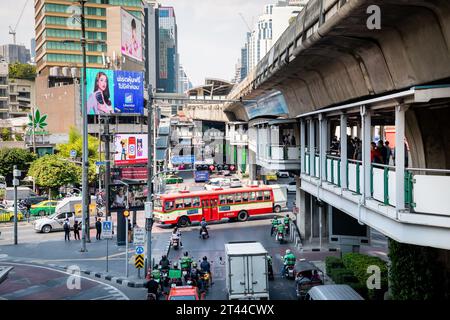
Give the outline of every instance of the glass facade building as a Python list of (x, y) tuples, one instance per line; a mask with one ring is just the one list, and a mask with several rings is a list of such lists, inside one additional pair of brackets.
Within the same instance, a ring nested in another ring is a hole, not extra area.
[(159, 7), (158, 13), (159, 31), (159, 47), (157, 81), (157, 90), (167, 93), (177, 93), (178, 89), (178, 72), (179, 68), (177, 38), (177, 27), (175, 13), (173, 7)]
[[(53, 67), (82, 67), (82, 55), (80, 39), (81, 37), (81, 26), (77, 25), (76, 20), (70, 17), (76, 4), (65, 0), (34, 0), (35, 14), (36, 54), (35, 59), (38, 73)], [(144, 0), (88, 0), (85, 7), (86, 17), (86, 36), (88, 41), (87, 52), (87, 63), (89, 68), (103, 68), (103, 63), (102, 52), (106, 55), (107, 49), (107, 26), (106, 9), (111, 6), (121, 6), (126, 10), (142, 21), (144, 21)], [(64, 42), (64, 40), (70, 40), (74, 42)]]

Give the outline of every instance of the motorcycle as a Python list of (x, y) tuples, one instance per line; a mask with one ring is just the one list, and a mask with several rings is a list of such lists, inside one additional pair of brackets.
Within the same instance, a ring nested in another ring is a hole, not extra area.
[(161, 269), (161, 281), (163, 286), (167, 286), (168, 284), (168, 276), (169, 270), (167, 269)]
[(210, 284), (210, 274), (207, 272), (203, 272), (201, 276), (201, 279), (203, 283), (203, 291), (207, 292), (209, 288)]
[(179, 248), (179, 239), (172, 239), (172, 243), (171, 243), (174, 250), (178, 250)]
[(286, 235), (289, 235), (289, 230), (290, 232), (289, 226), (289, 222), (284, 224), (285, 225)]
[(285, 267), (285, 277), (288, 279), (294, 279), (295, 277), (296, 271), (295, 273), (294, 267), (293, 265), (289, 265)]
[(185, 281), (186, 283), (187, 281), (187, 280), (190, 276), (190, 268), (182, 268), (181, 271), (182, 269), (182, 274), (183, 278)]
[(279, 242), (281, 245), (284, 241), (284, 236), (283, 232), (279, 232), (279, 230), (277, 233), (276, 240), (279, 241)]
[(201, 237), (202, 239), (206, 239), (209, 238), (209, 234), (206, 228), (203, 227), (201, 233)]

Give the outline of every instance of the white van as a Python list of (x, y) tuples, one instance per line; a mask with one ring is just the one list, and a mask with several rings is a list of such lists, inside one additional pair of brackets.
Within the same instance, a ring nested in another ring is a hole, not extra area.
[(274, 213), (278, 213), (287, 208), (287, 190), (286, 186), (280, 185), (267, 185), (272, 188), (274, 196)]
[(318, 285), (320, 286), (315, 286), (311, 288), (305, 296), (305, 300), (364, 300), (357, 292), (348, 285)]

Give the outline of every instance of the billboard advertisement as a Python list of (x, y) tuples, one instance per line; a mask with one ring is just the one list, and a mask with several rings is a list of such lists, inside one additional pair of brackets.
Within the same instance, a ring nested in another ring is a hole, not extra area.
[(116, 134), (114, 138), (114, 149), (115, 153), (114, 157), (114, 161), (116, 165), (127, 165), (142, 164), (146, 164), (148, 160), (148, 144), (147, 135), (143, 134)]
[(127, 204), (129, 210), (144, 210), (144, 205), (146, 201), (147, 195), (147, 188), (146, 184), (129, 184), (128, 186), (121, 184), (119, 185), (110, 185), (109, 199), (110, 207), (110, 211), (118, 211), (127, 209)]
[(121, 14), (122, 29), (121, 38), (121, 50), (122, 54), (142, 62), (143, 58), (142, 35), (142, 26), (141, 21), (126, 11), (122, 9)]
[(142, 72), (126, 71), (116, 71), (101, 69), (87, 69), (87, 92), (88, 98), (87, 103), (88, 115), (109, 114), (143, 114), (144, 110), (144, 100), (143, 96), (144, 92), (144, 76)]
[(257, 117), (265, 116), (270, 115), (275, 116), (288, 115), (288, 108), (286, 102), (282, 93), (278, 91), (274, 92), (270, 93), (259, 99), (255, 104), (254, 102), (248, 103), (244, 103), (245, 109), (247, 113), (249, 119), (253, 119)]

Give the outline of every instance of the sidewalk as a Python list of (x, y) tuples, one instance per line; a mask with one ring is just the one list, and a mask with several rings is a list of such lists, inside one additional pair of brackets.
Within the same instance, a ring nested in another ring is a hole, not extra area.
[[(17, 246), (11, 245), (6, 245), (0, 246), (0, 263), (3, 261), (28, 263), (42, 265), (64, 270), (71, 268), (78, 267), (82, 273), (86, 274), (127, 286), (132, 287), (142, 287), (144, 276), (144, 269), (140, 269), (140, 279), (138, 276), (138, 272), (134, 265), (135, 246), (129, 242), (128, 253), (128, 277), (126, 277), (125, 250), (125, 246), (117, 246), (116, 240), (95, 240), (95, 235), (91, 240), (92, 242), (86, 244), (87, 252), (81, 252), (81, 241), (70, 240), (70, 242), (60, 241), (49, 241), (38, 243), (21, 244)], [(152, 257), (160, 257), (163, 253), (166, 247), (164, 243), (164, 239), (158, 238), (153, 240)], [(106, 255), (107, 245), (108, 241), (108, 272), (106, 272), (106, 265), (107, 259)]]

